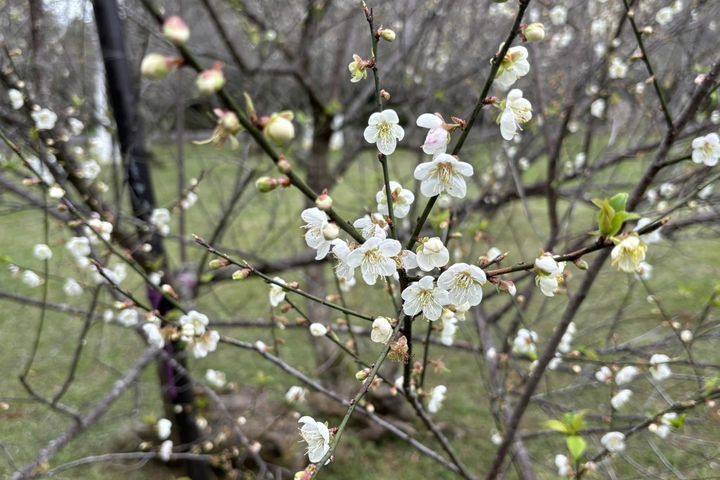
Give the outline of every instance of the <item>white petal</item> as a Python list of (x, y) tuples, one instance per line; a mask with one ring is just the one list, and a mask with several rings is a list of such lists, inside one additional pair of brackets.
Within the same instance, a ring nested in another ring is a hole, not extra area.
[(438, 128), (442, 125), (442, 121), (437, 115), (429, 113), (424, 113), (417, 118), (416, 125), (420, 127), (429, 129)]
[(381, 114), (384, 120), (391, 123), (395, 124), (399, 123), (399, 118), (395, 110), (391, 109), (386, 109), (381, 112)]
[(366, 127), (363, 134), (365, 140), (369, 143), (374, 143), (377, 141), (378, 137), (378, 130), (377, 126), (372, 125), (367, 127)]

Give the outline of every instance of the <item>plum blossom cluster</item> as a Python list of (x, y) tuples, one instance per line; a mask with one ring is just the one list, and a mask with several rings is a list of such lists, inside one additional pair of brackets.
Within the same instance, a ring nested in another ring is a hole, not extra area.
[(208, 330), (207, 327), (209, 320), (207, 316), (195, 310), (192, 310), (180, 317), (177, 323), (180, 330), (181, 339), (189, 346), (195, 358), (204, 358), (210, 353), (216, 350), (220, 337), (219, 333), (214, 330)]

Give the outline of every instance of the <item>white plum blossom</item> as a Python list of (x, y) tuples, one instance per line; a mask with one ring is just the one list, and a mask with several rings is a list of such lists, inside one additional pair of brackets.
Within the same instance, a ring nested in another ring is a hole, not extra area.
[(15, 110), (21, 109), (24, 104), (24, 99), (23, 95), (19, 90), (13, 89), (8, 89), (8, 95), (12, 108)]
[(462, 305), (467, 303), (470, 306), (478, 305), (482, 300), (483, 295), (481, 286), (487, 282), (487, 278), (485, 272), (477, 266), (471, 265), (464, 263), (456, 263), (440, 274), (437, 282), (439, 287), (448, 291), (448, 297), (450, 302), (455, 305)]
[(83, 289), (81, 285), (77, 281), (72, 278), (68, 278), (65, 282), (63, 286), (63, 291), (66, 295), (70, 297), (79, 296), (83, 294)]
[(166, 418), (162, 418), (157, 421), (156, 426), (156, 430), (159, 440), (164, 440), (170, 437), (172, 426), (172, 422)]
[(37, 259), (42, 261), (52, 259), (53, 253), (49, 246), (45, 244), (36, 244), (33, 249), (33, 256)]
[(117, 322), (126, 327), (132, 327), (138, 324), (139, 314), (137, 310), (133, 308), (126, 308), (121, 311), (117, 316)]
[(649, 263), (642, 261), (638, 266), (636, 270), (636, 274), (641, 280), (645, 281), (649, 281), (652, 277), (653, 266)]
[(615, 379), (616, 384), (620, 386), (630, 383), (640, 372), (638, 368), (634, 366), (626, 366), (617, 372)]
[(146, 336), (147, 341), (149, 345), (155, 346), (157, 348), (161, 348), (165, 346), (165, 341), (163, 336), (158, 326), (154, 323), (149, 322), (142, 325), (142, 328)]
[(453, 311), (449, 309), (444, 309), (441, 317), (442, 321), (443, 328), (441, 332), (441, 342), (443, 345), (450, 346), (453, 344), (455, 335), (457, 331), (458, 327), (457, 328), (458, 319)]
[(636, 271), (645, 257), (647, 246), (640, 238), (637, 234), (631, 234), (622, 239), (611, 251), (611, 264), (621, 271), (628, 273), (632, 273)]
[(558, 470), (558, 476), (564, 477), (568, 477), (572, 472), (572, 466), (570, 461), (568, 457), (558, 453), (555, 457), (555, 464)]
[(686, 329), (681, 331), (680, 336), (681, 340), (685, 343), (691, 343), (694, 337), (693, 331)]
[(551, 22), (555, 25), (562, 25), (566, 23), (567, 17), (567, 8), (562, 5), (556, 5), (549, 11), (549, 15)]
[(68, 124), (70, 128), (71, 132), (73, 136), (79, 136), (82, 132), (84, 128), (84, 126), (83, 122), (78, 119), (74, 118), (69, 118), (68, 120)]
[(711, 133), (707, 135), (695, 138), (692, 142), (692, 161), (697, 164), (703, 164), (710, 167), (717, 165), (720, 158), (720, 136), (716, 133)]
[(534, 263), (536, 275), (536, 285), (539, 286), (543, 294), (549, 297), (553, 297), (558, 288), (560, 279), (562, 278), (565, 266), (565, 262), (557, 262), (550, 253), (545, 253), (536, 259)]
[(434, 237), (430, 238), (427, 238), (422, 241), (416, 252), (416, 260), (419, 268), (425, 271), (430, 271), (437, 267), (437, 268), (445, 266), (449, 260), (449, 252), (439, 237)]
[(605, 383), (609, 382), (612, 378), (612, 372), (609, 367), (605, 366), (603, 366), (595, 373), (595, 377), (598, 382)]
[(601, 439), (601, 443), (610, 453), (622, 452), (625, 448), (625, 435), (620, 432), (615, 431), (606, 433)]
[(285, 395), (285, 401), (290, 404), (301, 403), (305, 402), (306, 394), (307, 393), (306, 389), (300, 386), (291, 386), (288, 390)]
[(496, 430), (493, 430), (491, 434), (490, 440), (494, 445), (499, 446), (501, 445), (503, 441), (503, 437), (501, 433)]
[(373, 342), (386, 344), (392, 336), (393, 332), (393, 328), (388, 318), (384, 317), (377, 317), (372, 324), (372, 328), (370, 337)]
[(609, 77), (613, 79), (621, 79), (626, 77), (628, 69), (628, 66), (621, 59), (617, 57), (613, 57), (610, 63), (609, 68)]
[(194, 335), (200, 336), (204, 334), (206, 330), (209, 320), (207, 316), (201, 313), (194, 310), (192, 310), (185, 314), (179, 318), (178, 323), (182, 328), (186, 325), (191, 326), (194, 333)]
[(429, 155), (435, 155), (441, 153), (445, 153), (450, 139), (450, 135), (448, 131), (445, 127), (445, 123), (443, 119), (439, 114), (423, 113), (417, 119), (416, 123), (419, 127), (429, 129), (422, 147), (423, 152)]
[(656, 12), (655, 19), (658, 24), (662, 26), (669, 24), (672, 20), (675, 13), (672, 7), (663, 7)]
[(569, 353), (572, 349), (571, 343), (576, 332), (576, 327), (574, 322), (570, 322), (558, 346), (558, 351), (562, 353)]
[(21, 276), (21, 280), (24, 284), (30, 288), (35, 288), (43, 284), (44, 282), (36, 273), (30, 270), (24, 270)]
[(443, 306), (449, 304), (448, 292), (434, 285), (434, 279), (430, 276), (424, 276), (419, 281), (411, 283), (401, 294), (403, 300), (405, 301), (403, 305), (403, 312), (409, 316), (414, 316), (422, 312), (426, 319), (433, 321), (437, 320), (442, 315)]
[(467, 191), (466, 183), (464, 177), (468, 177), (473, 175), (473, 167), (468, 163), (459, 161), (456, 157), (445, 153), (442, 153), (435, 156), (432, 161), (419, 164), (414, 171), (414, 178), (421, 181), (421, 193), (427, 197), (433, 197), (438, 195), (443, 192), (447, 192), (451, 196), (457, 198), (464, 198)]
[(215, 351), (220, 338), (220, 336), (218, 332), (214, 330), (209, 330), (203, 335), (195, 338), (192, 345), (193, 354), (195, 358), (204, 358), (211, 352)]
[(173, 446), (173, 442), (170, 440), (165, 440), (161, 445), (159, 452), (159, 458), (167, 463), (170, 459), (172, 454)]
[(611, 404), (614, 410), (618, 410), (620, 409), (629, 402), (632, 396), (633, 392), (628, 389), (622, 389), (611, 398)]
[(670, 360), (669, 356), (662, 354), (653, 354), (650, 359), (650, 365), (649, 370), (653, 378), (657, 381), (662, 381), (668, 378), (673, 374), (670, 368), (667, 364)]
[(320, 461), (330, 449), (330, 434), (327, 425), (319, 422), (309, 416), (303, 416), (298, 421), (301, 426), (300, 431), (303, 440), (307, 443), (308, 447), (307, 453), (310, 462), (315, 463)]
[(57, 120), (57, 114), (54, 112), (46, 108), (36, 111), (32, 112), (32, 117), (36, 127), (39, 130), (49, 130), (53, 129)]
[(662, 423), (660, 424), (652, 423), (647, 427), (650, 432), (655, 434), (662, 439), (667, 438), (671, 430), (670, 426)]
[(353, 222), (353, 226), (360, 231), (361, 235), (366, 239), (374, 237), (378, 237), (384, 240), (387, 236), (386, 228), (388, 227), (387, 223), (382, 215), (378, 213), (372, 213), (374, 214), (365, 215), (359, 219), (358, 219)]
[(197, 201), (198, 197), (197, 193), (192, 191), (188, 191), (183, 197), (180, 202), (180, 205), (183, 210), (187, 210), (193, 206)]
[[(269, 301), (272, 307), (278, 307), (285, 299), (286, 293), (285, 289), (281, 286), (276, 284), (271, 284), (269, 291)], [(278, 277), (274, 277), (272, 280), (283, 285), (286, 285), (286, 283), (282, 278)]]
[(528, 52), (526, 48), (522, 46), (516, 46), (508, 49), (507, 53), (501, 63), (494, 81), (501, 89), (506, 90), (516, 82), (520, 78), (528, 74), (530, 67), (528, 60)]
[(337, 261), (335, 268), (336, 276), (341, 282), (341, 291), (344, 287), (349, 290), (355, 283), (354, 272), (354, 268), (347, 264), (347, 258), (352, 251), (347, 243), (341, 239), (332, 240), (332, 254), (336, 257)]
[(591, 103), (590, 110), (592, 116), (598, 118), (602, 118), (604, 114), (606, 105), (604, 100), (601, 97)]
[(442, 385), (438, 385), (433, 388), (430, 399), (428, 403), (428, 412), (432, 414), (436, 414), (440, 409), (444, 401), (447, 390), (446, 386)]
[(532, 119), (532, 106), (528, 99), (523, 98), (523, 92), (519, 89), (512, 89), (508, 94), (506, 99), (501, 105), (501, 113), (498, 120), (502, 137), (506, 140), (512, 140), (518, 131), (522, 130), (521, 126)]
[(308, 246), (316, 250), (316, 260), (320, 260), (325, 258), (329, 252), (331, 247), (331, 241), (327, 240), (323, 234), (323, 230), (328, 223), (328, 217), (325, 212), (316, 207), (312, 207), (301, 212), (301, 219), (307, 223), (302, 227), (306, 229), (305, 236), (305, 240)]
[(48, 196), (51, 198), (56, 199), (60, 199), (64, 197), (66, 193), (64, 189), (63, 189), (57, 185), (52, 185), (48, 190)]
[(216, 389), (220, 389), (224, 387), (227, 382), (227, 378), (225, 373), (221, 371), (212, 369), (208, 369), (205, 375), (205, 379), (209, 385)]
[(522, 328), (524, 329), (519, 329), (513, 341), (513, 352), (533, 358), (537, 356), (536, 344), (538, 337), (536, 332)]
[(94, 160), (89, 160), (82, 163), (79, 171), (78, 172), (78, 176), (87, 180), (91, 181), (97, 178), (101, 172), (101, 168), (99, 164)]
[(151, 213), (149, 220), (150, 224), (155, 227), (160, 235), (165, 236), (170, 233), (170, 229), (169, 224), (171, 219), (171, 215), (168, 209), (164, 208), (155, 208)]
[(392, 239), (383, 239), (376, 237), (372, 237), (367, 240), (359, 247), (351, 252), (347, 257), (347, 263), (350, 267), (355, 268), (360, 267), (363, 279), (368, 285), (374, 285), (378, 276), (382, 276), (389, 277), (396, 273), (396, 261), (392, 258), (401, 253), (402, 248), (401, 244), (396, 240)]
[(107, 221), (102, 220), (99, 218), (92, 218), (87, 221), (89, 229), (92, 230), (86, 233), (89, 237), (91, 243), (97, 243), (98, 241), (96, 234), (100, 235), (101, 238), (106, 241), (110, 241), (111, 235), (114, 228), (112, 223)]
[(388, 155), (394, 153), (398, 141), (401, 141), (404, 137), (404, 130), (399, 124), (399, 118), (396, 112), (391, 109), (387, 109), (380, 112), (375, 112), (369, 118), (368, 125), (364, 131), (364, 138), (369, 143), (375, 143), (381, 154)]
[(401, 268), (407, 271), (418, 267), (417, 259), (417, 255), (413, 252), (409, 250), (403, 250), (397, 258), (400, 264), (398, 268)]
[(327, 327), (325, 327), (322, 323), (314, 322), (316, 323), (312, 323), (309, 327), (310, 334), (316, 337), (321, 337), (326, 335), (328, 331)]
[[(407, 189), (404, 189), (400, 183), (393, 181), (389, 181), (391, 194), (390, 195), (392, 202), (394, 218), (403, 218), (407, 216), (415, 199), (413, 192)], [(384, 215), (389, 215), (387, 199), (387, 195), (384, 188), (376, 193), (376, 199), (378, 212)]]
[(120, 285), (125, 279), (127, 276), (126, 264), (122, 263), (121, 264), (117, 264), (112, 268), (98, 267), (93, 273), (95, 284), (109, 283), (112, 285)]

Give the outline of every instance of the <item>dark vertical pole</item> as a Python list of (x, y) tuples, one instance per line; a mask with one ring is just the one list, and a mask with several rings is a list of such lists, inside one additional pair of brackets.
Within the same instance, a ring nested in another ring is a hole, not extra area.
[[(133, 83), (133, 77), (127, 56), (123, 26), (120, 19), (117, 0), (93, 0), (96, 23), (106, 73), (108, 97), (115, 118), (122, 157), (127, 175), (133, 212), (136, 218), (146, 222), (156, 205), (148, 163), (149, 155), (145, 148), (142, 127), (137, 111)], [(191, 379), (176, 369), (171, 362), (162, 359), (159, 368), (163, 396), (173, 418), (176, 434), (181, 444), (186, 445), (197, 443), (200, 438), (194, 414), (194, 397)], [(193, 480), (205, 480), (210, 476), (206, 462), (187, 461), (187, 472)], [(148, 239), (153, 248), (154, 258), (153, 264), (166, 264), (164, 258), (165, 252), (161, 236), (154, 233)], [(155, 289), (147, 289), (152, 304), (162, 315), (173, 308)], [(177, 344), (169, 343), (165, 348), (169, 358), (184, 366), (183, 361), (178, 354)], [(151, 265), (142, 265), (146, 269), (158, 268)]]

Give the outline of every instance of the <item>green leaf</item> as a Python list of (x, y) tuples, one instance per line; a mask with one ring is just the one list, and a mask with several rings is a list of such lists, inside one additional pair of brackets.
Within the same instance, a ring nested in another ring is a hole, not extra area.
[(611, 224), (611, 233), (607, 236), (613, 236), (620, 232), (623, 224), (628, 220), (640, 218), (637, 214), (624, 211), (617, 211), (612, 219)]
[(611, 236), (615, 233), (617, 233), (612, 230), (614, 229), (613, 222), (615, 216), (615, 212), (607, 199), (601, 202), (599, 206), (600, 210), (598, 214), (598, 223), (599, 229), (601, 236), (606, 237)]
[(0, 255), (0, 264), (12, 264), (13, 262), (11, 257), (7, 255)]
[(568, 413), (563, 416), (563, 421), (567, 429), (569, 434), (574, 435), (581, 431), (585, 428), (584, 415), (584, 411), (573, 413)]
[(673, 428), (678, 429), (682, 428), (684, 426), (687, 416), (686, 412), (685, 414), (680, 415), (676, 418), (670, 421), (670, 424)]
[(617, 212), (625, 211), (627, 202), (629, 196), (628, 193), (619, 193), (610, 198), (609, 202), (614, 211)]
[(581, 460), (584, 453), (586, 451), (587, 445), (586, 441), (580, 436), (569, 436), (566, 440), (567, 447), (571, 455), (575, 462), (577, 462)]
[(544, 423), (544, 426), (549, 429), (562, 433), (566, 434), (569, 433), (566, 425), (562, 422), (558, 420), (549, 420)]

